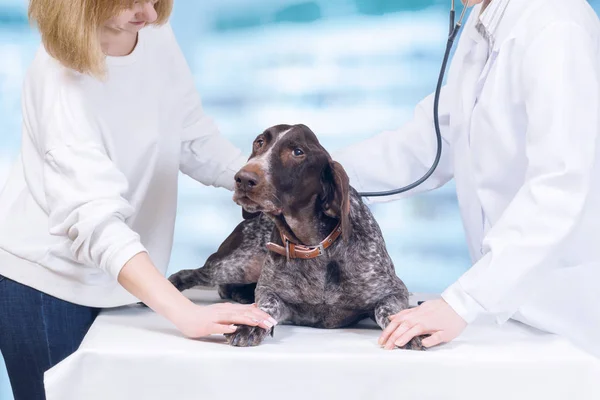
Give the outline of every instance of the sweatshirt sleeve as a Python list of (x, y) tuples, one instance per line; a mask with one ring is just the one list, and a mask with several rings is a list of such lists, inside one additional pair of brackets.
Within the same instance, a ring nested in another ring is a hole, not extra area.
[(177, 42), (171, 27), (167, 25), (169, 44), (173, 54), (172, 59), (176, 69), (180, 73), (178, 77), (181, 96), (181, 109), (183, 113), (183, 131), (181, 139), (180, 166), (180, 171), (203, 184), (233, 190), (234, 186), (234, 176), (246, 162), (248, 157), (228, 139), (222, 135), (214, 120), (206, 114), (204, 109), (190, 69)]
[(102, 269), (116, 279), (124, 264), (135, 255), (146, 250), (140, 241), (139, 235), (131, 229), (127, 222), (134, 212), (134, 208), (125, 198), (128, 188), (128, 182), (125, 176), (115, 165), (105, 150), (100, 133), (101, 125), (87, 109), (84, 94), (68, 87), (61, 90), (54, 104), (52, 114), (44, 129), (46, 130), (41, 148), (43, 152), (43, 168), (44, 190), (49, 221), (49, 232), (53, 235), (61, 236), (68, 240), (75, 261)]
[(213, 120), (203, 112), (200, 100), (195, 88), (192, 84), (184, 104), (189, 113), (184, 129), (184, 135), (181, 142), (180, 171), (203, 184), (233, 190), (234, 186), (234, 176), (243, 166), (247, 161), (247, 156), (238, 148), (222, 135)]

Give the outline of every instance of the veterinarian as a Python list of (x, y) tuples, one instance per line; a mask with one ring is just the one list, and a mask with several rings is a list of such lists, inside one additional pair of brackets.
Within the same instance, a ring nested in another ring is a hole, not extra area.
[[(565, 336), (587, 351), (600, 356), (600, 246), (596, 235), (600, 221), (600, 157), (598, 152), (600, 128), (600, 28), (597, 16), (585, 0), (471, 0), (472, 10), (463, 28), (441, 95), (439, 118), (443, 140), (441, 161), (434, 174), (425, 183), (408, 193), (412, 195), (437, 188), (454, 179), (473, 266), (442, 293), (441, 298), (395, 315), (379, 341), (384, 346), (403, 345), (416, 335), (432, 335), (422, 342), (428, 347), (451, 341), (481, 315), (492, 316), (499, 323), (514, 319), (542, 330)], [(406, 185), (424, 175), (432, 164), (436, 148), (433, 114), (433, 94), (418, 104), (412, 120), (396, 131), (385, 132), (332, 154), (348, 172), (351, 184), (359, 191), (388, 190)], [(398, 195), (386, 199), (396, 200), (406, 196)], [(371, 203), (381, 198), (368, 198)]]
[(172, 8), (172, 0), (136, 1), (110, 0), (89, 1), (31, 0), (30, 17), (39, 27), (43, 42), (25, 78), (23, 94), (23, 130), (21, 151), (0, 197), (0, 345), (16, 400), (44, 399), (43, 373), (76, 350), (100, 309), (136, 303), (140, 300), (173, 323), (186, 336), (191, 338), (233, 332), (235, 323), (271, 328), (275, 321), (255, 306), (231, 305), (197, 306), (186, 298), (165, 278), (171, 250), (175, 220), (178, 172), (181, 171), (204, 184), (233, 190), (234, 175), (247, 158), (224, 137), (204, 111), (191, 74), (167, 21)]

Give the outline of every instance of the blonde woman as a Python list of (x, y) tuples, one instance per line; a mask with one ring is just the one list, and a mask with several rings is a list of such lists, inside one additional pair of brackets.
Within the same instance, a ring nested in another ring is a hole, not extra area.
[(140, 300), (173, 323), (185, 336), (193, 338), (234, 331), (234, 323), (272, 327), (277, 322), (256, 307), (229, 304), (201, 307), (184, 298), (164, 277), (171, 252), (176, 208), (177, 182), (179, 170), (206, 185), (233, 189), (234, 175), (247, 158), (220, 134), (210, 118), (205, 115), (191, 75), (168, 22), (173, 0), (143, 1), (111, 0), (31, 0), (29, 18), (38, 25), (43, 42), (27, 74), (23, 92), (23, 128), (21, 153), (0, 196), (0, 348), (3, 353), (16, 400), (44, 398), (42, 373), (76, 350), (100, 309), (131, 304)]

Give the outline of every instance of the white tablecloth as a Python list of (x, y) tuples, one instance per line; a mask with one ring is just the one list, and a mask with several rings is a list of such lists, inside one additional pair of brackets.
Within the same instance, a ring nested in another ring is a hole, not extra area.
[[(449, 344), (422, 352), (404, 350), (384, 351), (376, 343), (381, 330), (368, 321), (352, 329), (326, 330), (277, 325), (274, 338), (268, 337), (262, 346), (251, 348), (234, 348), (224, 344), (222, 337), (215, 336), (205, 340), (190, 340), (183, 337), (165, 320), (148, 309), (134, 306), (102, 312), (93, 325), (78, 351), (46, 373), (45, 380), (48, 400), (167, 400), (190, 399), (199, 400), (222, 399), (304, 399), (455, 399), (500, 400), (600, 399), (600, 361), (582, 352), (561, 338), (534, 330), (513, 321), (501, 327), (483, 321), (468, 327), (461, 336)], [(218, 298), (214, 292), (189, 291), (185, 294), (199, 303), (215, 302)]]

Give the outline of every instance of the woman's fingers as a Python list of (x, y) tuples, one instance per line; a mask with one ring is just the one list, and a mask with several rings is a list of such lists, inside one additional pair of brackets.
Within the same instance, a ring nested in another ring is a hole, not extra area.
[(266, 320), (271, 322), (274, 326), (278, 322), (269, 315), (269, 314), (258, 308), (255, 304), (249, 305), (242, 305), (225, 303), (222, 307), (223, 311), (231, 313), (242, 313), (251, 314), (260, 321)]
[(260, 326), (265, 329), (269, 329), (276, 325), (277, 321), (265, 312), (257, 308), (251, 306), (244, 309), (243, 310), (244, 315), (248, 316)]
[(214, 322), (221, 324), (233, 324), (253, 326), (259, 326), (264, 329), (268, 330), (278, 323), (273, 319), (269, 315), (267, 319), (263, 319), (263, 313), (258, 313), (252, 312), (246, 309), (245, 310), (236, 312), (223, 312), (219, 313), (216, 321)]
[(225, 312), (223, 313), (219, 313), (215, 322), (219, 324), (231, 324), (242, 325), (255, 326), (260, 325), (261, 321), (248, 315), (241, 314), (237, 313), (229, 313)]
[(269, 321), (272, 325), (276, 325), (277, 323), (278, 322), (267, 313), (255, 307), (249, 307), (244, 311), (249, 312), (253, 315), (258, 319), (266, 321)]
[(213, 324), (210, 329), (211, 330), (210, 334), (229, 334), (235, 332), (237, 328), (238, 327), (232, 324), (230, 325), (217, 324)]

